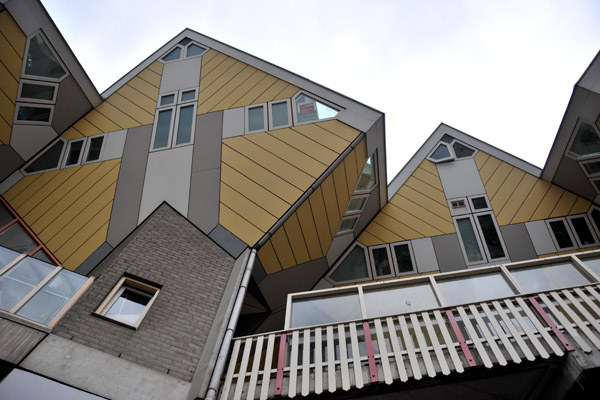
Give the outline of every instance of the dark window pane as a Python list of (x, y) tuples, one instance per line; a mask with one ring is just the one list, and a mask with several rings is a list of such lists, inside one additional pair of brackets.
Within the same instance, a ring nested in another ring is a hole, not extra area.
[(181, 99), (181, 101), (187, 101), (194, 100), (195, 98), (195, 90), (190, 90), (182, 92)]
[(584, 217), (577, 217), (570, 220), (580, 241), (582, 245), (587, 245), (594, 244), (596, 241), (586, 222)]
[(453, 147), (455, 154), (457, 158), (463, 158), (470, 157), (475, 152), (474, 150), (470, 148), (465, 146), (458, 142), (454, 142)]
[(593, 127), (586, 123), (582, 123), (579, 127), (569, 152), (571, 155), (578, 156), (586, 156), (600, 153), (600, 138)]
[(25, 69), (25, 74), (53, 78), (60, 78), (66, 73), (48, 46), (39, 34), (30, 40)]
[(287, 102), (278, 103), (272, 104), (272, 115), (273, 127), (285, 126), (289, 124), (288, 115), (288, 106)]
[(141, 316), (150, 300), (153, 296), (153, 294), (145, 292), (139, 289), (125, 286), (116, 300), (108, 310), (105, 315), (118, 321), (131, 325), (135, 325)]
[(557, 221), (553, 221), (549, 223), (555, 237), (558, 245), (561, 249), (565, 248), (569, 248), (574, 246), (566, 227), (564, 221), (559, 220)]
[(70, 145), (68, 155), (65, 164), (67, 166), (78, 164), (84, 141), (82, 140), (78, 140), (80, 141), (74, 141), (70, 143)]
[(461, 239), (469, 262), (483, 261), (483, 257), (470, 219), (468, 218), (461, 219), (456, 219)]
[(45, 262), (51, 264), (55, 264), (53, 260), (51, 260), (44, 250), (41, 249), (32, 256), (37, 259)]
[(194, 105), (189, 105), (191, 106), (181, 107), (179, 111), (179, 117), (177, 131), (176, 141), (176, 145), (190, 143), (191, 141), (192, 126), (194, 115)]
[(192, 44), (188, 46), (187, 51), (187, 57), (190, 57), (202, 54), (206, 49), (203, 48), (195, 44)]
[(362, 279), (368, 279), (369, 276), (367, 266), (364, 250), (359, 246), (355, 246), (333, 273), (330, 277), (333, 281), (339, 282)]
[(54, 86), (36, 84), (28, 83), (23, 83), (21, 90), (21, 97), (26, 98), (44, 100), (53, 100), (55, 88)]
[(161, 59), (164, 61), (168, 61), (177, 60), (181, 58), (181, 48), (179, 47), (177, 47)]
[(376, 248), (371, 250), (373, 257), (375, 275), (378, 277), (391, 275), (392, 273), (391, 268), (390, 261), (388, 257), (387, 249), (385, 248)]
[(99, 136), (101, 137), (97, 137), (90, 139), (90, 143), (87, 156), (86, 158), (86, 162), (98, 160), (100, 157), (104, 136)]
[(50, 118), (51, 108), (43, 107), (39, 107), (19, 106), (17, 116), (17, 120), (24, 121), (49, 122)]
[(56, 168), (58, 165), (64, 144), (65, 143), (61, 140), (57, 142), (36, 160), (32, 164), (25, 168), (25, 171), (29, 173), (41, 171)]
[(590, 162), (583, 164), (584, 167), (588, 173), (589, 174), (591, 175), (596, 174), (600, 172), (600, 162), (596, 161), (594, 162)]
[(172, 109), (168, 109), (159, 112), (153, 147), (154, 149), (168, 147), (171, 122), (171, 119), (173, 111)]
[(479, 221), (486, 245), (490, 255), (491, 259), (502, 258), (506, 256), (502, 247), (500, 239), (491, 215), (487, 214), (485, 215), (481, 215), (477, 217)]
[(412, 263), (409, 246), (406, 244), (402, 244), (400, 245), (393, 246), (395, 256), (398, 267), (399, 273), (405, 273), (410, 272), (414, 270)]
[(19, 223), (16, 223), (1, 233), (0, 234), (0, 246), (2, 246), (16, 251), (20, 253), (28, 253), (38, 247), (38, 245)]
[(600, 210), (593, 208), (590, 214), (593, 222), (598, 230), (599, 232), (600, 230)]
[(480, 197), (476, 198), (471, 198), (472, 204), (475, 210), (485, 209), (488, 208), (488, 205), (486, 200), (485, 197)]
[(4, 226), (8, 223), (15, 219), (15, 217), (9, 212), (10, 211), (3, 206), (5, 205), (0, 204), (0, 228)]

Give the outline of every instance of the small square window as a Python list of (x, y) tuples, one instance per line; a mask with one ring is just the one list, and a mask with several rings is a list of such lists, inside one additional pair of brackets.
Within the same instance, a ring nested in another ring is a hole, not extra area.
[(196, 90), (194, 89), (190, 90), (185, 90), (181, 92), (181, 97), (180, 101), (183, 102), (196, 100)]
[(134, 328), (138, 327), (156, 298), (160, 290), (159, 288), (149, 285), (127, 277), (123, 277), (99, 307), (96, 311), (96, 314)]
[(101, 156), (104, 140), (104, 135), (100, 136), (89, 138), (86, 150), (86, 155), (84, 161), (85, 163), (99, 160)]
[(345, 214), (351, 214), (363, 212), (362, 211), (366, 203), (368, 196), (355, 196), (350, 199)]
[(85, 143), (85, 138), (80, 140), (76, 140), (69, 142), (69, 146), (67, 152), (67, 156), (65, 157), (64, 166), (70, 166), (79, 165), (81, 160), (81, 156), (83, 152), (83, 147)]
[(175, 100), (175, 94), (169, 94), (161, 96), (160, 102), (160, 106), (164, 106), (174, 104)]
[(352, 216), (354, 217), (349, 217), (342, 220), (338, 229), (337, 234), (340, 234), (350, 232), (354, 230), (354, 227), (357, 221), (359, 216)]
[(266, 130), (266, 104), (261, 104), (259, 105), (251, 106), (246, 108), (246, 133), (251, 133), (258, 132)]
[(281, 101), (277, 101), (269, 103), (269, 109), (270, 129), (277, 129), (287, 127), (291, 125), (291, 107), (288, 99)]
[(481, 210), (488, 209), (489, 207), (487, 201), (485, 197), (474, 197), (470, 199), (474, 210)]

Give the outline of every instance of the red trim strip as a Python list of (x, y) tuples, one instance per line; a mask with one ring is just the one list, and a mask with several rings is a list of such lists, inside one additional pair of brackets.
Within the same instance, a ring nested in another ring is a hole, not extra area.
[(458, 325), (453, 313), (450, 309), (447, 309), (446, 312), (447, 317), (453, 329), (458, 341), (470, 367), (473, 367), (477, 365), (471, 352)]
[(30, 251), (28, 255), (31, 256), (32, 256), (40, 250), (44, 249), (42, 248), (44, 247), (40, 245), (38, 246), (34, 249), (31, 251)]
[(6, 230), (19, 221), (17, 220), (19, 219), (15, 219), (13, 220), (2, 227), (0, 229), (0, 233), (4, 232)]
[(287, 349), (286, 350), (287, 334), (283, 333), (280, 338), (280, 342), (278, 360), (278, 361), (275, 390), (274, 392), (274, 396), (280, 396), (282, 393), (283, 379), (283, 375), (285, 364), (285, 356)]
[(363, 321), (363, 326), (366, 346), (368, 358), (370, 375), (372, 384), (378, 382), (378, 378), (376, 366), (374, 356), (374, 351), (371, 336), (370, 330), (370, 326), (368, 321)]
[(552, 321), (548, 314), (546, 313), (534, 297), (528, 297), (530, 302), (538, 313), (546, 323), (552, 330), (557, 337), (561, 342), (567, 351), (574, 351), (574, 348), (562, 333)]

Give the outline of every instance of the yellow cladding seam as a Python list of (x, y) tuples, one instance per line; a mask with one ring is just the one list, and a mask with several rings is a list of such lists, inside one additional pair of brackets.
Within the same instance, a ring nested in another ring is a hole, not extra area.
[(322, 257), (323, 255), (312, 211), (311, 210), (310, 201), (305, 201), (298, 208), (297, 214), (301, 229), (304, 235), (310, 259), (313, 260)]
[(271, 241), (268, 241), (259, 249), (258, 254), (259, 258), (267, 274), (271, 274), (283, 270), (273, 248)]
[(342, 217), (347, 207), (350, 198), (350, 194), (348, 192), (348, 184), (345, 172), (345, 166), (343, 162), (340, 166), (333, 171), (333, 178), (334, 184), (338, 205), (339, 216)]
[(14, 117), (18, 86), (26, 41), (26, 37), (7, 10), (0, 12), (0, 145), (9, 145), (11, 136), (13, 117)]
[(301, 264), (309, 261), (310, 259), (304, 235), (299, 223), (297, 213), (294, 213), (287, 219), (283, 225), (284, 231), (289, 241), (297, 264)]
[(220, 196), (221, 202), (230, 208), (237, 211), (252, 223), (256, 227), (264, 233), (276, 222), (276, 218), (241, 194), (239, 193), (233, 188), (223, 182), (221, 183)]
[(326, 255), (330, 246), (332, 241), (332, 237), (327, 216), (327, 214), (324, 203), (322, 188), (318, 187), (311, 195), (308, 200), (309, 200), (310, 205), (319, 240), (323, 254)]
[(5, 11), (6, 12), (0, 12), (0, 32), (6, 39), (21, 58), (23, 58), (26, 41), (26, 37), (25, 35), (9, 13)]
[(105, 242), (107, 235), (109, 223), (108, 222), (101, 227), (80, 247), (67, 259), (63, 263), (64, 267), (70, 270), (75, 270), (84, 261), (89, 257), (91, 253), (89, 253), (90, 249), (94, 249), (92, 253), (97, 249)]
[(220, 202), (219, 220), (220, 224), (225, 227), (244, 242), (253, 245), (262, 237), (263, 233), (248, 221), (224, 204)]

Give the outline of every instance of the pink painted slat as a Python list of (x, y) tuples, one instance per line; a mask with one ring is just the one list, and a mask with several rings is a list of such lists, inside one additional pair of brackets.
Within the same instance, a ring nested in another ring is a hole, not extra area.
[(534, 297), (530, 296), (528, 298), (530, 302), (538, 313), (546, 323), (552, 330), (567, 351), (574, 351), (574, 348), (562, 333), (552, 321), (548, 314), (546, 313)]
[(283, 380), (283, 375), (285, 364), (286, 344), (287, 334), (283, 333), (280, 338), (280, 342), (278, 360), (277, 370), (276, 381), (274, 396), (280, 396), (282, 392)]
[(452, 311), (450, 309), (446, 310), (446, 314), (456, 336), (458, 340), (462, 350), (467, 360), (469, 367), (473, 367), (477, 365), (471, 352), (457, 323)]
[(368, 321), (363, 321), (363, 326), (365, 338), (365, 342), (367, 351), (371, 381), (373, 383), (378, 382), (378, 378), (376, 366), (374, 356), (374, 351), (371, 336), (370, 330), (370, 326)]

